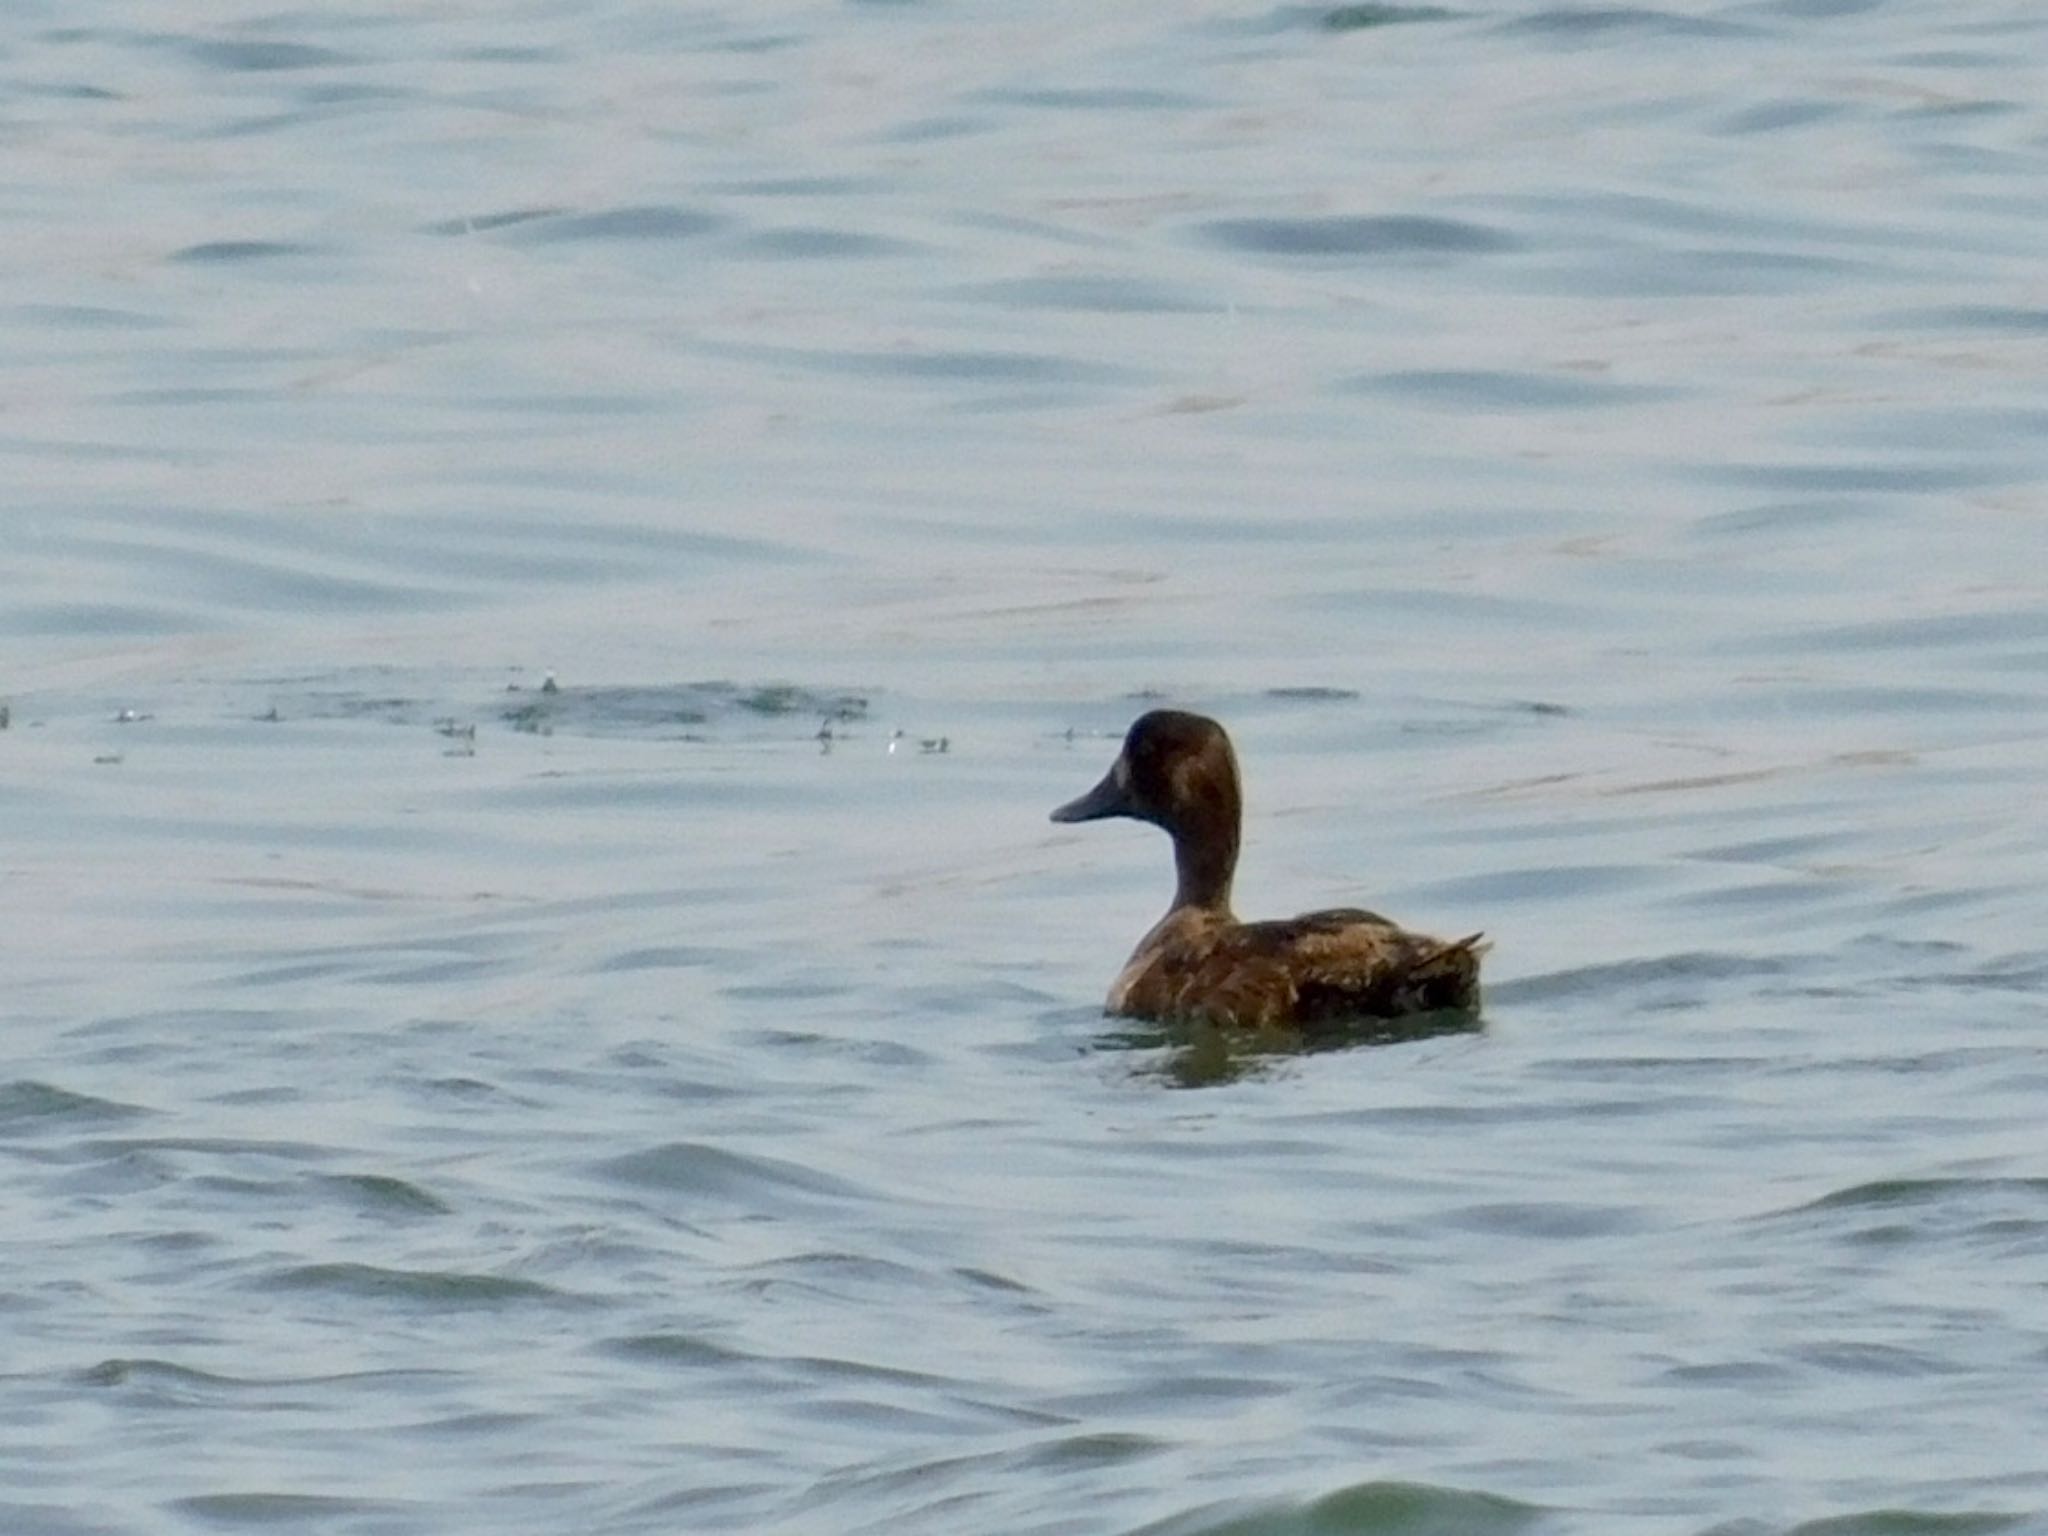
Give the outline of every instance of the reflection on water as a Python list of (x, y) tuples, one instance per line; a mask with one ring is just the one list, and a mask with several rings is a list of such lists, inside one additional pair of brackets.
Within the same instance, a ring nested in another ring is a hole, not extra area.
[(1484, 1025), (1479, 1015), (1456, 1009), (1392, 1019), (1361, 1018), (1308, 1031), (1293, 1028), (1256, 1030), (1229, 1029), (1206, 1023), (1184, 1024), (1128, 1023), (1099, 1032), (1095, 1044), (1102, 1050), (1154, 1053), (1141, 1069), (1177, 1087), (1194, 1088), (1225, 1084), (1271, 1069), (1288, 1058), (1356, 1047), (1398, 1045), (1454, 1034), (1480, 1033)]
[[(8, 497), (0, 656), (0, 1195), (11, 1215), (0, 1529), (97, 1535), (223, 1525), (367, 1532), (1612, 1530), (2033, 1529), (2048, 1509), (2040, 1399), (2042, 774), (2043, 15), (2005, 1), (1718, 0), (1662, 5), (835, 6), (149, 7), (22, 5), (0, 66), (10, 108), (0, 294)], [(1218, 714), (1256, 765), (1241, 889), (1247, 911), (1355, 902), (1492, 936), (1487, 1012), (1309, 1041), (1105, 1024), (1097, 1000), (1159, 896), (1141, 828), (1070, 842), (1041, 812), (1094, 773), (1144, 697)]]

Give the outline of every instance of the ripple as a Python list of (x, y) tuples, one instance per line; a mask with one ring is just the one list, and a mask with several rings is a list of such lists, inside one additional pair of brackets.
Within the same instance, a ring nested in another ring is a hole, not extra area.
[(1146, 382), (1148, 374), (1120, 363), (1089, 360), (1058, 354), (1017, 351), (909, 347), (889, 350), (825, 350), (785, 347), (729, 346), (706, 349), (729, 352), (761, 361), (797, 365), (830, 375), (854, 375), (867, 378), (996, 385), (1041, 384), (1102, 385)]
[(36, 1536), (107, 1536), (118, 1528), (90, 1512), (91, 1499), (74, 1494), (66, 1506), (32, 1503), (0, 1498), (0, 1528), (12, 1532), (32, 1533)]
[(340, 67), (363, 62), (356, 57), (322, 46), (278, 41), (248, 40), (188, 41), (182, 45), (185, 52), (198, 62), (222, 71), (259, 73)]
[(80, 602), (51, 604), (26, 603), (12, 604), (0, 616), (0, 633), (20, 637), (77, 635), (148, 636), (184, 633), (190, 629), (196, 614), (190, 610), (133, 605)]
[(1267, 218), (1214, 220), (1201, 227), (1216, 242), (1247, 253), (1317, 259), (1346, 258), (1391, 258), (1490, 254), (1516, 249), (1520, 242), (1497, 230), (1467, 221), (1421, 216), (1329, 216), (1297, 219)]
[(1462, 1536), (1499, 1536), (1526, 1530), (1545, 1521), (1550, 1514), (1543, 1507), (1488, 1493), (1420, 1483), (1377, 1481), (1356, 1485), (1305, 1503), (1211, 1506), (1136, 1529), (1129, 1536), (1319, 1536), (1339, 1532), (1371, 1536), (1396, 1533), (1455, 1532)]
[(697, 1142), (677, 1142), (600, 1162), (594, 1169), (602, 1178), (625, 1185), (712, 1197), (751, 1205), (791, 1198), (866, 1199), (869, 1193), (855, 1183), (793, 1162), (760, 1154), (744, 1154)]
[(1069, 112), (1096, 111), (1153, 111), (1185, 109), (1205, 105), (1202, 99), (1178, 91), (1138, 87), (1112, 86), (1085, 88), (1038, 87), (1032, 88), (999, 88), (976, 93), (971, 99), (987, 104)]
[(1962, 304), (1901, 311), (1877, 318), (1877, 322), (1889, 326), (1937, 331), (1974, 330), (1999, 336), (2048, 334), (2048, 308), (2007, 305)]
[(1750, 1394), (1762, 1391), (1785, 1391), (1796, 1385), (1799, 1373), (1783, 1363), (1763, 1360), (1742, 1360), (1670, 1367), (1664, 1374), (1672, 1380), (1690, 1386), (1701, 1386)]
[(1865, 15), (1890, 5), (1893, 0), (1751, 0), (1756, 8), (1766, 13), (1798, 18), (1831, 20)]
[(311, 247), (290, 242), (246, 239), (203, 242), (172, 251), (166, 259), (173, 262), (204, 265), (236, 264), (309, 254)]
[(294, 1163), (323, 1161), (337, 1155), (334, 1148), (315, 1143), (241, 1137), (188, 1135), (150, 1138), (96, 1138), (75, 1143), (80, 1152), (95, 1157), (155, 1156), (165, 1153), (184, 1153), (232, 1158), (248, 1157), (274, 1159)]
[(774, 259), (807, 260), (873, 259), (913, 254), (918, 248), (906, 242), (853, 231), (819, 227), (787, 227), (764, 230), (749, 236), (743, 243), (745, 249), (753, 254)]
[(98, 305), (18, 303), (6, 307), (5, 314), (60, 330), (148, 331), (160, 330), (173, 323), (163, 315), (139, 310)]
[(537, 218), (533, 220), (512, 222), (499, 226), (513, 230), (519, 238), (534, 243), (552, 244), (589, 242), (690, 240), (718, 228), (723, 221), (700, 210), (670, 205), (621, 206), (589, 213)]
[(463, 236), (487, 233), (536, 221), (564, 217), (568, 210), (558, 205), (538, 205), (445, 219), (422, 226), (423, 232), (443, 236)]
[(1116, 1467), (1139, 1462), (1170, 1451), (1173, 1447), (1172, 1442), (1148, 1435), (1128, 1432), (1097, 1431), (1064, 1434), (1032, 1446), (1017, 1462), (1018, 1466), (1069, 1472), (1098, 1467)]
[(1676, 985), (1690, 992), (1697, 983), (1733, 980), (1776, 983), (1795, 970), (1797, 962), (1783, 958), (1728, 952), (1694, 951), (1579, 967), (1518, 978), (1488, 988), (1489, 1001), (1522, 1003), (1577, 998), (1614, 1000), (1618, 994), (1665, 990)]
[(608, 1353), (659, 1365), (720, 1370), (755, 1361), (756, 1357), (745, 1351), (731, 1348), (693, 1334), (673, 1332), (655, 1332), (605, 1340), (600, 1347)]
[(1964, 1373), (1967, 1367), (1952, 1359), (1937, 1357), (1925, 1351), (1866, 1341), (1831, 1340), (1802, 1347), (1791, 1353), (1802, 1363), (1833, 1374), (1887, 1378), (1942, 1376)]
[[(2044, 441), (2040, 18), (2010, 0), (1254, 0), (1243, 6), (706, 5), (116, 8), (39, 0), (0, 62), (7, 98), (8, 601), (0, 602), (5, 1010), (0, 1202), (12, 1217), (4, 1449), (16, 1493), (0, 1530), (771, 1531), (1308, 1533), (1655, 1527), (1967, 1532), (2037, 1508), (2048, 1165), (2039, 1155), (2048, 653), (2037, 445)], [(1491, 927), (1490, 1023), (1262, 1044), (1108, 1027), (1091, 1001), (1160, 898), (1156, 832), (1060, 844), (1042, 810), (1146, 688), (1243, 716), (1254, 804), (1246, 905), (1341, 898), (1355, 872), (1406, 916)], [(367, 1512), (267, 1498), (393, 1499)]]
[(184, 1366), (166, 1360), (149, 1358), (112, 1358), (100, 1362), (79, 1373), (79, 1379), (87, 1385), (98, 1387), (122, 1386), (131, 1383), (153, 1383), (184, 1389), (197, 1388), (206, 1389), (250, 1387), (261, 1383)]
[(891, 178), (880, 176), (821, 175), (754, 178), (718, 184), (716, 191), (739, 196), (803, 199), (868, 196), (890, 190), (898, 184)]
[(1733, 23), (1638, 6), (1581, 7), (1563, 6), (1539, 10), (1502, 23), (1499, 31), (1551, 38), (1570, 45), (1614, 37), (1626, 39), (1642, 37), (1737, 38), (1752, 34), (1754, 29)]
[(1800, 627), (1763, 637), (1742, 637), (1738, 648), (1782, 654), (1786, 649), (1818, 654), (1899, 651), (1921, 656), (1946, 650), (1995, 651), (2017, 647), (2031, 650), (2048, 642), (2048, 613), (2038, 608), (1993, 604), (1973, 611)]
[(729, 963), (738, 952), (691, 946), (654, 946), (625, 951), (609, 956), (596, 963), (592, 969), (602, 972), (628, 972), (644, 970), (691, 969)]
[(0, 1135), (14, 1135), (40, 1131), (60, 1133), (76, 1127), (104, 1125), (136, 1118), (151, 1113), (142, 1107), (74, 1092), (35, 1080), (16, 1080), (0, 1086)]
[(395, 1216), (445, 1215), (451, 1213), (452, 1208), (430, 1192), (406, 1180), (387, 1175), (367, 1174), (321, 1175), (320, 1184), (368, 1214)]
[(1487, 1204), (1446, 1212), (1445, 1218), (1474, 1231), (1532, 1239), (1572, 1240), (1643, 1230), (1649, 1223), (1643, 1210), (1632, 1207), (1601, 1206), (1559, 1201), (1545, 1201), (1510, 1204)]
[(1379, 3), (1359, 3), (1334, 6), (1285, 6), (1280, 13), (1290, 25), (1312, 25), (1322, 30), (1343, 33), (1418, 23), (1438, 22), (1457, 19), (1461, 13), (1451, 9), (1430, 5), (1410, 5)]
[(411, 1507), (398, 1501), (266, 1491), (251, 1491), (190, 1496), (171, 1500), (170, 1507), (198, 1521), (220, 1526), (274, 1528), (279, 1527), (303, 1528), (310, 1522), (337, 1529), (335, 1523), (366, 1515), (394, 1516), (408, 1511)]
[(292, 1266), (272, 1272), (259, 1283), (266, 1289), (369, 1301), (396, 1301), (448, 1312), (534, 1302), (569, 1303), (580, 1300), (573, 1294), (539, 1282), (503, 1276), (450, 1271), (391, 1268), (355, 1262), (335, 1262)]
[(1993, 1194), (2020, 1194), (2048, 1204), (2048, 1178), (1911, 1178), (1878, 1180), (1847, 1187), (1790, 1209), (1786, 1213), (1868, 1208), (1891, 1209), (1946, 1205), (1958, 1198)]
[(1224, 307), (1216, 302), (1159, 281), (1129, 276), (1063, 275), (1002, 280), (955, 290), (962, 299), (1023, 311), (1038, 310), (1114, 314), (1158, 314), (1215, 313)]
[(1913, 462), (1880, 463), (1864, 457), (1852, 459), (1794, 461), (1773, 463), (1724, 461), (1697, 466), (1688, 472), (1702, 482), (1796, 494), (1892, 493), (1897, 494), (1952, 491), (2012, 483), (2022, 478), (2025, 472), (2019, 461)]
[(1264, 697), (1277, 700), (1301, 702), (1349, 702), (1357, 700), (1360, 696), (1356, 690), (1328, 685), (1293, 685), (1269, 687), (1263, 691)]
[(1835, 120), (1843, 115), (1844, 109), (1840, 104), (1808, 100), (1788, 100), (1758, 104), (1730, 114), (1720, 122), (1721, 131), (1733, 134), (1745, 134), (1777, 132)]
[(1660, 875), (1653, 867), (1637, 864), (1589, 865), (1538, 864), (1520, 869), (1505, 869), (1419, 884), (1408, 889), (1411, 896), (1428, 903), (1488, 902), (1494, 905), (1628, 891), (1658, 882)]
[(1669, 399), (1680, 393), (1671, 388), (1623, 385), (1594, 378), (1504, 370), (1412, 370), (1356, 376), (1340, 383), (1339, 388), (1362, 393), (1385, 393), (1438, 409), (1491, 412), (1519, 410), (1538, 411), (1591, 409)]
[(1932, 1512), (1898, 1508), (1884, 1508), (1802, 1522), (1787, 1529), (1784, 1536), (1991, 1536), (2000, 1532), (2037, 1528), (2037, 1520), (2033, 1516), (1986, 1512)]
[[(880, 1365), (836, 1356), (805, 1355), (778, 1357), (778, 1363), (796, 1370), (804, 1376), (918, 1387), (932, 1385), (950, 1386), (959, 1384), (956, 1378), (925, 1370)], [(907, 1273), (899, 1266), (877, 1264), (872, 1267), (871, 1277), (894, 1282)], [(841, 1267), (852, 1268), (843, 1264), (844, 1256), (828, 1256), (843, 1262)]]

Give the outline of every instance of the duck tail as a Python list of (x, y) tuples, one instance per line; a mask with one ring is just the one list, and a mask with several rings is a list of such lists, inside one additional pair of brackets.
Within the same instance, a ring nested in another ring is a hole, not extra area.
[(1474, 961), (1487, 952), (1491, 947), (1482, 930), (1456, 940), (1441, 943), (1424, 955), (1417, 964), (1425, 966), (1454, 957), (1468, 956)]
[(1409, 970), (1409, 982), (1425, 1007), (1477, 1009), (1479, 994), (1479, 959), (1491, 946), (1484, 941), (1484, 933), (1475, 933), (1456, 940), (1440, 943), (1417, 958)]

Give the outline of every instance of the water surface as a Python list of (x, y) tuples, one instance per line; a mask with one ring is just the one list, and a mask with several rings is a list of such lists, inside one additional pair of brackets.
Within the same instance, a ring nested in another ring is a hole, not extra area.
[[(1207, 1536), (1310, 1532), (1972, 1533), (2048, 1529), (2048, 1168), (2043, 1167), (2043, 484), (2048, 20), (2011, 0), (1475, 5), (935, 5), (119, 6), (21, 5), (7, 45), (0, 439), (8, 470), (0, 728), (0, 1196), (9, 1212), (0, 1389), (0, 1528), (28, 1533), (885, 1531)], [(1161, 699), (1223, 716), (1249, 774), (1247, 913), (1362, 901), (1432, 930), (1493, 935), (1486, 1027), (1305, 1054), (1250, 1054), (1105, 1022), (1099, 996), (1168, 891), (1165, 846), (1149, 829), (1044, 822), (1099, 774), (1130, 717)]]

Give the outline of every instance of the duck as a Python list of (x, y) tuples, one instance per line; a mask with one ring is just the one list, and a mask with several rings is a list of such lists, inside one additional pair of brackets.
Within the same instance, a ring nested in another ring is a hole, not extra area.
[(1483, 933), (1447, 941), (1402, 928), (1385, 917), (1356, 907), (1316, 911), (1283, 920), (1243, 922), (1231, 910), (1231, 889), (1240, 850), (1242, 800), (1236, 755), (1224, 727), (1208, 716), (1163, 708), (1145, 713), (1130, 726), (1117, 759), (1096, 787), (1050, 813), (1054, 823), (1077, 823), (1123, 816), (1164, 829), (1173, 842), (1177, 882), (1170, 908), (1141, 940), (1107, 994), (1106, 1013), (1161, 1023), (1253, 1031), (1307, 1031), (1344, 1023), (1451, 1010), (1477, 1013)]

